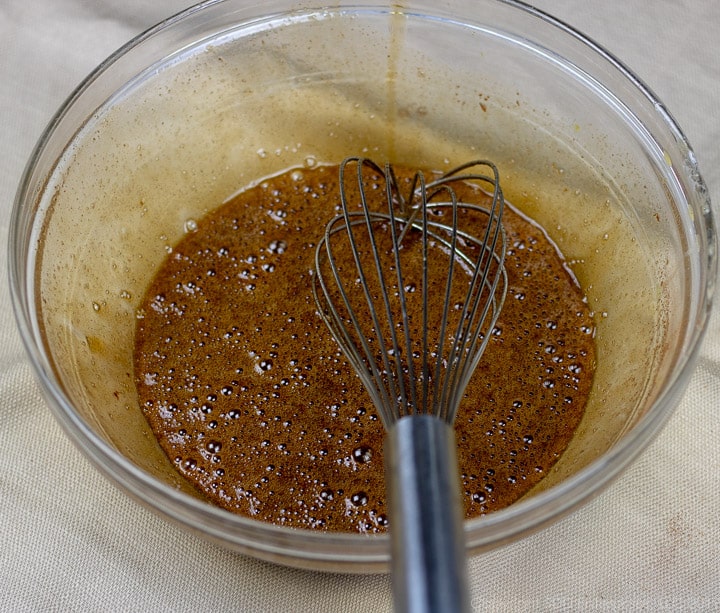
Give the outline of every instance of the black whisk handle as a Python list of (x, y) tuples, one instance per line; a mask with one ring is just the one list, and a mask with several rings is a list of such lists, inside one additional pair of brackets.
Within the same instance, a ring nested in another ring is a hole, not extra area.
[(392, 581), (395, 607), (397, 611), (418, 613), (470, 611), (458, 468), (454, 430), (448, 423), (432, 415), (413, 415), (400, 418), (389, 428), (386, 444), (386, 476), (392, 552)]

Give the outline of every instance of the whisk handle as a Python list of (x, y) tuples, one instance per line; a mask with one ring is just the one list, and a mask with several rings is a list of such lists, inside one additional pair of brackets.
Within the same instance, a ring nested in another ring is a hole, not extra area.
[(386, 478), (389, 509), (392, 556), (392, 579), (395, 610), (415, 613), (448, 612), (465, 612), (470, 610), (458, 469), (454, 431), (448, 423), (432, 415), (413, 415), (400, 418), (388, 430), (386, 445)]

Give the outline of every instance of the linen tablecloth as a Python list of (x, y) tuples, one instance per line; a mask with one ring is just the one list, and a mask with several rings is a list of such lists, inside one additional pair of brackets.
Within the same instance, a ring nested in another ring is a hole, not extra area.
[[(130, 500), (96, 471), (64, 435), (39, 395), (12, 316), (7, 281), (7, 235), (12, 201), (26, 159), (49, 118), (79, 81), (98, 63), (127, 40), (167, 16), (192, 4), (189, 0), (0, 0), (0, 224), (2, 281), (0, 295), (0, 611), (387, 611), (393, 608), (387, 576), (350, 576), (302, 572), (235, 555), (182, 532)], [(571, 516), (532, 537), (470, 561), (473, 606), (477, 611), (635, 611), (720, 611), (720, 321), (714, 316), (687, 394), (662, 434), (631, 468), (601, 496)], [(535, 5), (581, 30), (619, 57), (655, 91), (683, 128), (695, 150), (713, 199), (720, 204), (720, 3), (710, 0), (536, 0)]]

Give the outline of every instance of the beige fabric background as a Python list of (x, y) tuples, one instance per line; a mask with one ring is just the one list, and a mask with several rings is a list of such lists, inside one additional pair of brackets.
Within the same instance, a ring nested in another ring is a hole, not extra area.
[[(386, 611), (392, 608), (386, 576), (339, 576), (290, 570), (234, 555), (185, 534), (136, 505), (100, 476), (63, 435), (38, 393), (13, 320), (6, 278), (7, 258), (5, 245), (13, 196), (26, 159), (49, 118), (83, 76), (118, 46), (158, 20), (191, 4), (189, 0), (0, 0), (0, 227), (2, 280), (0, 297), (0, 611)], [(478, 611), (708, 611), (720, 609), (720, 323), (715, 316), (687, 395), (662, 435), (628, 472), (599, 498), (565, 520), (525, 540), (471, 561), (473, 604)], [(585, 32), (624, 61), (663, 99), (693, 144), (715, 202), (720, 203), (720, 5), (712, 0), (536, 0), (536, 5)]]

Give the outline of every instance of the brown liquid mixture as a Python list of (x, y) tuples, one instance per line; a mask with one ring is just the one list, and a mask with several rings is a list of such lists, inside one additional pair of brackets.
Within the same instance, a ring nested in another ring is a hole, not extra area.
[[(138, 394), (146, 416), (164, 451), (177, 467), (211, 501), (230, 510), (279, 525), (341, 531), (382, 532), (387, 524), (383, 463), (383, 427), (365, 391), (317, 313), (310, 284), (316, 245), (326, 222), (337, 213), (339, 187), (337, 166), (291, 171), (245, 191), (197, 223), (167, 258), (146, 294), (136, 332), (135, 372)], [(584, 295), (544, 231), (508, 206), (503, 221), (508, 240), (508, 295), (490, 342), (469, 385), (455, 422), (466, 517), (475, 517), (509, 505), (531, 489), (563, 453), (582, 416), (594, 375), (594, 326)]]

